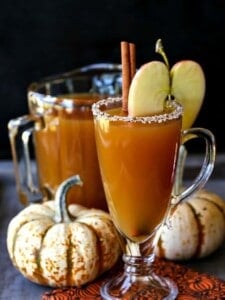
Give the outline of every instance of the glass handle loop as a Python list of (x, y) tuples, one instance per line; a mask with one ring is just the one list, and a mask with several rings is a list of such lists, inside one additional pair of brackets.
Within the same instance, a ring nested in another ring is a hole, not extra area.
[(173, 195), (172, 204), (177, 204), (191, 196), (194, 192), (196, 192), (204, 186), (208, 180), (212, 173), (214, 166), (216, 153), (215, 138), (211, 131), (207, 129), (203, 128), (189, 128), (191, 129), (184, 130), (182, 133), (182, 143), (181, 147), (185, 147), (183, 145), (187, 142), (193, 139), (198, 138), (202, 138), (205, 142), (205, 154), (203, 163), (199, 173), (194, 180), (192, 184), (183, 191), (180, 193), (176, 193)]
[(32, 134), (34, 129), (34, 124), (38, 117), (32, 117), (28, 115), (23, 116), (15, 119), (10, 120), (8, 124), (8, 130), (11, 149), (14, 168), (16, 184), (16, 188), (19, 196), (20, 201), (23, 205), (27, 205), (34, 202), (41, 202), (42, 198), (43, 198), (42, 194), (38, 188), (36, 172), (34, 170), (35, 166), (32, 162), (30, 153), (31, 151), (30, 147)]

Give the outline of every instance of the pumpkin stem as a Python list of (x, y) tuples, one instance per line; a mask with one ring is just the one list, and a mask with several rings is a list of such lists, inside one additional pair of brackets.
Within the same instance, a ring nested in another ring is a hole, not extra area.
[(69, 213), (68, 211), (66, 198), (68, 191), (72, 186), (77, 185), (81, 186), (83, 184), (78, 174), (74, 176), (70, 177), (61, 183), (56, 192), (55, 201), (56, 205), (55, 216), (55, 222), (58, 223), (64, 222), (65, 223), (71, 222), (71, 218)]

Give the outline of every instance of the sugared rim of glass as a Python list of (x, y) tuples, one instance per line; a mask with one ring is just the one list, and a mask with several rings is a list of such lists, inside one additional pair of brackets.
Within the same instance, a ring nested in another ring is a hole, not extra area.
[(171, 120), (180, 118), (183, 112), (183, 109), (181, 105), (174, 100), (170, 100), (168, 106), (171, 110), (170, 112), (166, 112), (161, 114), (157, 114), (149, 116), (137, 117), (114, 115), (110, 114), (106, 111), (107, 109), (116, 108), (111, 105), (115, 104), (119, 105), (118, 104), (122, 103), (122, 99), (121, 97), (117, 97), (115, 98), (109, 98), (101, 100), (97, 102), (92, 105), (92, 111), (95, 118), (96, 119), (101, 119), (103, 118), (110, 121), (136, 122), (143, 123), (160, 123), (165, 122)]

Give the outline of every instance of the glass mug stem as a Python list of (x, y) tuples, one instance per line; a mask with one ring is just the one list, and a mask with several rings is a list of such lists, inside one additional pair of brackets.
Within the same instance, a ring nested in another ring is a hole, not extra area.
[[(121, 277), (117, 277), (103, 285), (101, 289), (101, 296), (106, 300), (131, 299), (159, 299), (168, 300), (175, 299), (178, 293), (178, 290), (176, 285), (173, 281), (168, 278), (160, 277), (154, 273), (152, 268), (154, 260), (154, 254), (145, 257), (137, 256), (132, 256), (124, 254), (122, 258), (124, 263), (124, 272)], [(149, 291), (149, 284), (152, 287)], [(110, 289), (111, 293), (107, 293)], [(146, 287), (146, 282), (148, 284)]]

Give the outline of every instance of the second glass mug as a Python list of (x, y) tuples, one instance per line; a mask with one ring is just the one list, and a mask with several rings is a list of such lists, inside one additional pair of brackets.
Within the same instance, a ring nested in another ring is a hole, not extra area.
[[(28, 91), (28, 98), (29, 114), (9, 121), (8, 127), (15, 172), (17, 190), (20, 201), (24, 204), (54, 199), (55, 192), (59, 184), (67, 178), (78, 173), (83, 183), (83, 187), (74, 187), (68, 196), (68, 203), (77, 203), (85, 206), (107, 210), (107, 206), (100, 176), (95, 143), (93, 118), (91, 108), (92, 104), (98, 100), (110, 96), (121, 95), (121, 65), (117, 64), (103, 63), (90, 65), (62, 74), (46, 78), (29, 86)], [(33, 151), (36, 164), (33, 163)]]

